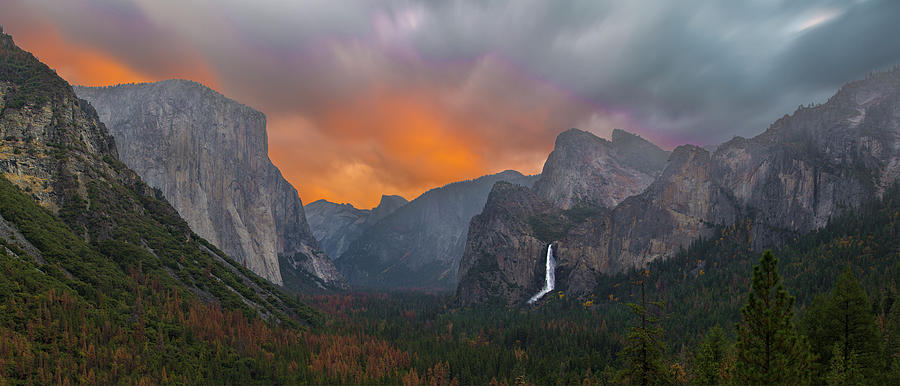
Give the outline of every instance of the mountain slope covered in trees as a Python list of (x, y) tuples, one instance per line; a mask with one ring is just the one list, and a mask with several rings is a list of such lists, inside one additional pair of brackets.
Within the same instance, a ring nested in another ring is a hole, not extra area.
[(342, 337), (309, 330), (322, 324), (322, 315), (245, 268), (194, 233), (157, 191), (151, 188), (118, 160), (115, 145), (89, 103), (76, 98), (70, 86), (31, 54), (18, 48), (9, 35), (0, 35), (0, 201), (0, 381), (48, 384), (82, 383), (97, 384), (128, 383), (245, 384), (251, 382), (361, 382), (398, 376), (398, 367), (408, 360), (408, 356), (385, 343), (362, 336)]

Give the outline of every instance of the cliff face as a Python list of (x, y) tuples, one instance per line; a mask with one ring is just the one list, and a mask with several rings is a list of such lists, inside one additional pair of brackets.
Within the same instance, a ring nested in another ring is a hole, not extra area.
[(872, 75), (869, 79), (848, 83), (823, 105), (798, 109), (794, 114), (778, 120), (764, 133), (751, 139), (736, 138), (720, 146), (714, 155), (717, 176), (741, 204), (758, 209), (767, 224), (788, 229), (807, 230), (824, 226), (830, 216), (840, 209), (841, 204), (854, 205), (873, 193), (881, 193), (897, 180), (900, 167), (900, 70)]
[(467, 242), (459, 264), (457, 296), (465, 304), (504, 302), (508, 299), (526, 299), (539, 289), (543, 283), (544, 252), (548, 243), (547, 238), (534, 230), (537, 219), (543, 220), (551, 226), (565, 220), (562, 211), (539, 197), (529, 188), (499, 181), (493, 187), (482, 212), (472, 218), (468, 231)]
[(513, 171), (507, 171), (473, 180), (454, 183), (425, 193), (364, 230), (337, 261), (338, 267), (352, 285), (364, 287), (385, 288), (453, 288), (456, 282), (459, 260), (463, 253), (469, 222), (473, 216), (482, 210), (491, 188), (495, 182), (504, 181), (530, 186), (535, 179)]
[[(802, 108), (774, 123), (767, 131), (751, 139), (736, 138), (717, 147), (714, 154), (695, 146), (680, 146), (670, 156), (665, 167), (645, 189), (609, 207), (609, 182), (620, 172), (632, 176), (635, 168), (599, 167), (595, 165), (612, 165), (610, 152), (585, 138), (575, 141), (561, 138), (546, 164), (568, 164), (566, 174), (551, 169), (549, 178), (542, 175), (533, 192), (497, 186), (481, 214), (473, 218), (461, 266), (457, 294), (460, 304), (471, 304), (493, 299), (508, 303), (524, 302), (540, 282), (542, 251), (534, 246), (536, 238), (544, 245), (557, 243), (557, 287), (575, 296), (592, 290), (599, 274), (615, 273), (673, 255), (679, 249), (699, 237), (710, 236), (717, 226), (731, 224), (743, 218), (753, 219), (753, 245), (758, 248), (770, 246), (795, 233), (807, 232), (825, 225), (831, 216), (883, 191), (898, 180), (900, 162), (900, 71), (896, 70), (846, 85), (824, 105)], [(519, 256), (525, 266), (502, 264), (512, 256)], [(578, 154), (561, 163), (559, 154)], [(514, 211), (509, 209), (513, 202), (520, 202)], [(573, 136), (571, 130), (559, 136)]]
[(156, 83), (95, 88), (76, 87), (74, 91), (92, 104), (117, 141), (121, 160), (140, 175), (147, 183), (160, 190), (193, 230), (258, 274), (277, 284), (283, 285), (281, 268), (304, 269), (325, 283), (340, 286), (343, 280), (328, 257), (320, 250), (309, 229), (299, 196), (268, 158), (265, 115), (257, 111), (233, 101), (198, 83), (179, 80), (170, 80)]
[(383, 195), (378, 206), (370, 210), (357, 209), (350, 204), (338, 204), (323, 200), (319, 200), (308, 204), (304, 207), (310, 228), (322, 249), (336, 260), (345, 252), (352, 242), (358, 238), (365, 230), (409, 202), (404, 197)]
[(542, 173), (533, 188), (537, 194), (562, 209), (569, 209), (576, 206), (597, 206), (611, 208), (626, 198), (642, 192), (665, 166), (668, 153), (662, 150), (638, 136), (619, 130), (614, 130), (610, 141), (598, 137), (590, 133), (576, 129), (572, 129), (562, 133), (557, 137), (555, 148), (546, 161)]

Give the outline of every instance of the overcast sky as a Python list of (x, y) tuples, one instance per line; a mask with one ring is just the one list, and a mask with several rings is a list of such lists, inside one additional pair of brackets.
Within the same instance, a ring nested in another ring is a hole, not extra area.
[(792, 0), (728, 1), (560, 1), (518, 0), (496, 1), (56, 0), (3, 0), (0, 4), (0, 22), (21, 46), (37, 55), (73, 84), (99, 85), (178, 78), (194, 79), (267, 114), (271, 158), (307, 202), (321, 198), (368, 207), (375, 205), (381, 194), (400, 194), (411, 199), (429, 188), (506, 169), (538, 174), (557, 133), (574, 126), (607, 137), (614, 127), (633, 131), (667, 148), (684, 143), (715, 144), (737, 135), (753, 136), (799, 105), (823, 101), (847, 81), (864, 77), (866, 73), (900, 64), (900, 1), (814, 1)]

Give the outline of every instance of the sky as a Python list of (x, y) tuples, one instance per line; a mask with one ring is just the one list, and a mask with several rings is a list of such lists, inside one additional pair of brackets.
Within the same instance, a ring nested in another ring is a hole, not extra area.
[(607, 138), (614, 127), (637, 133), (667, 149), (685, 143), (707, 145), (762, 132), (771, 122), (805, 104), (823, 102), (844, 83), (900, 63), (900, 1), (812, 1), (800, 0), (702, 1), (504, 0), (500, 1), (330, 0), (1, 0), (0, 23), (20, 46), (36, 55), (72, 84), (96, 86), (180, 78), (198, 81), (267, 115), (270, 157), (307, 203), (322, 198), (366, 208), (376, 205), (382, 194), (399, 194), (410, 200), (430, 188), (511, 168), (526, 174), (539, 173), (557, 134), (574, 126)]

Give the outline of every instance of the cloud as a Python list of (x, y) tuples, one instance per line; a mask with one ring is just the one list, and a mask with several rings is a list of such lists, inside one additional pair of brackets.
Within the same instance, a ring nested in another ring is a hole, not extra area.
[(750, 2), (684, 1), (614, 1), (580, 0), (553, 2), (539, 0), (467, 1), (388, 0), (372, 1), (104, 0), (8, 0), (0, 20), (26, 49), (32, 50), (73, 83), (97, 84), (182, 77), (200, 81), (239, 101), (260, 109), (268, 115), (271, 157), (308, 202), (322, 197), (371, 207), (382, 193), (398, 193), (410, 198), (431, 187), (509, 168), (538, 173), (557, 133), (575, 125), (605, 136), (613, 127), (629, 129), (666, 146), (717, 143), (735, 135), (752, 136), (798, 105), (822, 101), (843, 83), (900, 62), (900, 25), (894, 22), (900, 3), (888, 0), (846, 1), (772, 0)]

